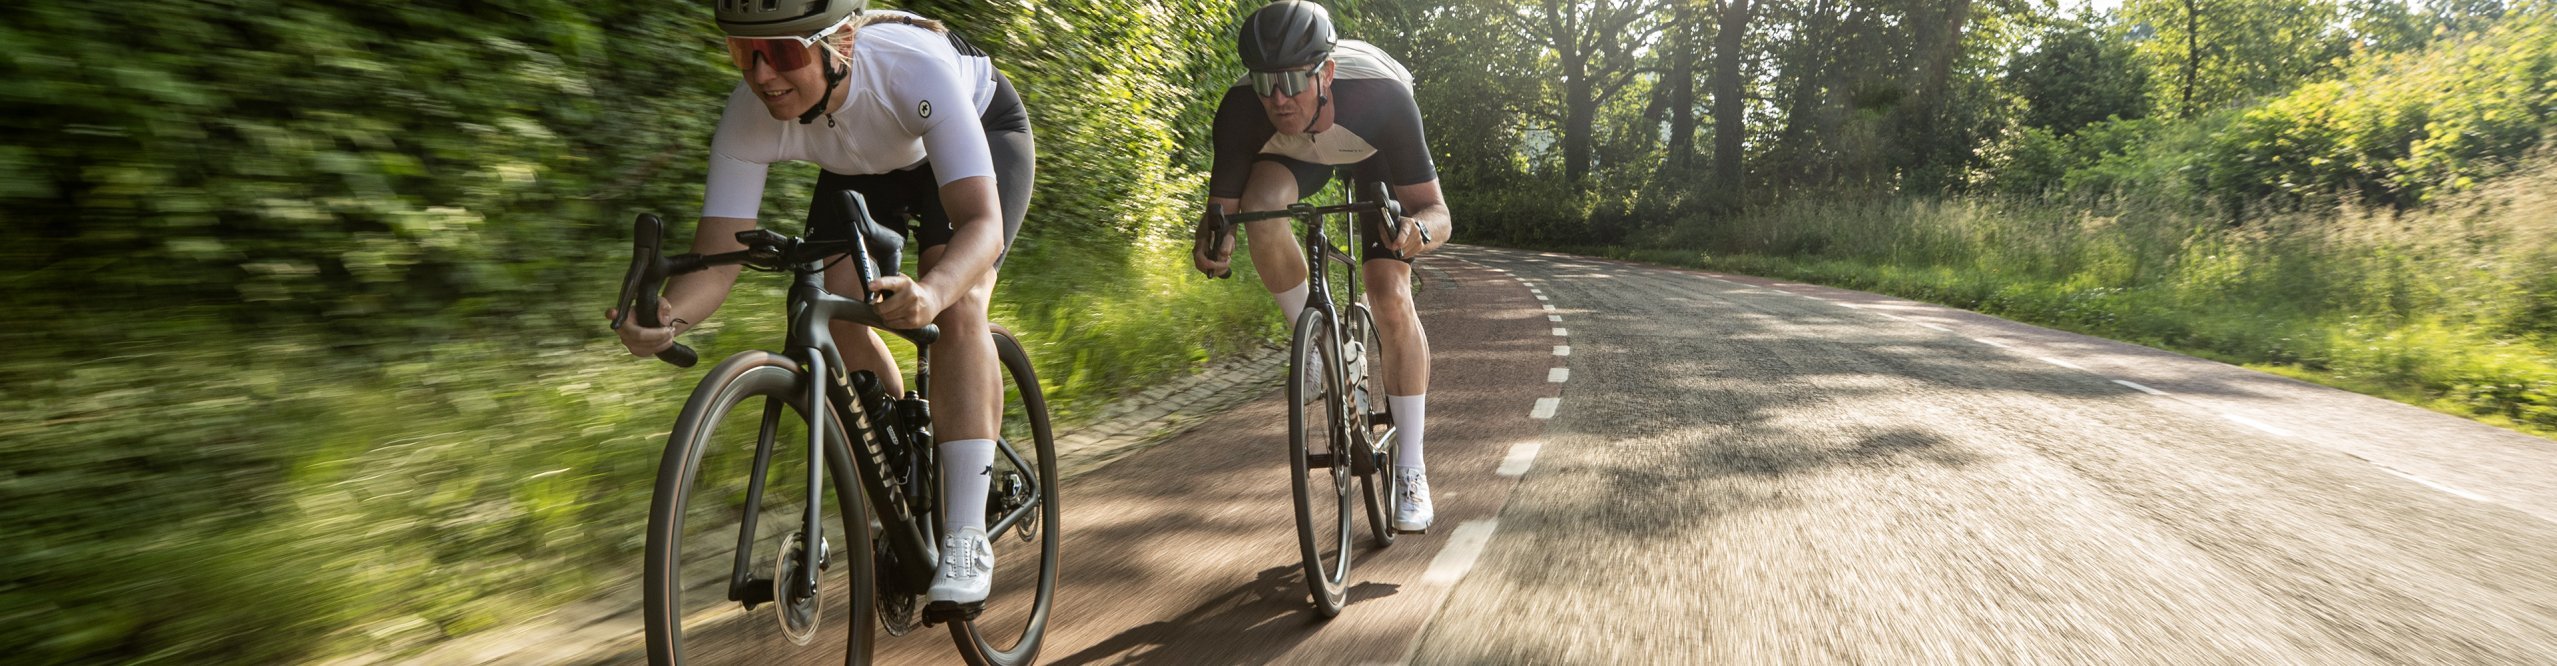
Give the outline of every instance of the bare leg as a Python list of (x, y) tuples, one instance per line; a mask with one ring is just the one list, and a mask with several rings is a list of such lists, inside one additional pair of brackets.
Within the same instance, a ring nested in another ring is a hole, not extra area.
[[(1266, 290), (1274, 295), (1285, 294), (1307, 283), (1306, 261), (1295, 239), (1290, 222), (1286, 218), (1251, 222), (1244, 225), (1250, 253), (1257, 273)], [(1244, 213), (1280, 210), (1297, 201), (1300, 195), (1293, 172), (1277, 162), (1262, 161), (1254, 164), (1247, 182), (1244, 197), (1239, 201)], [(1284, 311), (1293, 313), (1300, 303), (1280, 303)], [(1291, 319), (1287, 324), (1292, 327), (1295, 322)]]
[[(934, 371), (932, 405), (936, 438), (943, 442), (971, 439), (994, 439), (999, 435), (1003, 396), (1000, 384), (1000, 369), (988, 321), (988, 307), (996, 276), (991, 272), (961, 298), (945, 307), (935, 320), (941, 334), (932, 347)], [(921, 257), (922, 272), (928, 272), (938, 263), (943, 247), (926, 248)]]
[(1378, 336), (1383, 347), (1383, 377), (1385, 393), (1390, 396), (1425, 395), (1429, 385), (1431, 357), (1425, 333), (1413, 304), (1410, 283), (1411, 266), (1404, 262), (1392, 260), (1365, 261), (1363, 268), (1364, 289), (1377, 323)]

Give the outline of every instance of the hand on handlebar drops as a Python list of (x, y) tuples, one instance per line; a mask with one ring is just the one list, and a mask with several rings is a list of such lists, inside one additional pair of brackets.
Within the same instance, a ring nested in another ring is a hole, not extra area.
[(948, 303), (942, 296), (933, 290), (903, 275), (887, 275), (872, 280), (870, 287), (873, 297), (873, 308), (887, 326), (898, 329), (915, 329), (931, 323)]
[(1384, 246), (1398, 256), (1408, 258), (1417, 254), (1426, 249), (1427, 242), (1421, 238), (1423, 222), (1416, 218), (1401, 216), (1399, 228), (1401, 233), (1391, 238), (1383, 239)]
[[(625, 322), (616, 331), (621, 342), (634, 356), (649, 357), (672, 346), (678, 333), (688, 324), (675, 318), (674, 309), (669, 301), (659, 300), (659, 313), (656, 319), (668, 325), (660, 327), (647, 327), (635, 317)], [(607, 309), (605, 316), (609, 322), (620, 314), (617, 309)]]
[[(1231, 233), (1217, 234), (1214, 221), (1203, 218), (1195, 228), (1193, 253), (1194, 267), (1202, 273), (1211, 277), (1222, 277), (1230, 274), (1232, 254), (1235, 248), (1235, 235)], [(1216, 247), (1207, 247), (1212, 242), (1216, 242)]]

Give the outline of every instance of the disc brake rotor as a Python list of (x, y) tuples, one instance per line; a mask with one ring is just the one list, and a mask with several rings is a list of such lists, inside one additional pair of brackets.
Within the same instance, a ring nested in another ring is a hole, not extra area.
[[(814, 641), (822, 611), (822, 595), (815, 589), (804, 595), (793, 594), (794, 582), (800, 574), (800, 557), (808, 545), (802, 534), (794, 532), (785, 539), (774, 568), (774, 607), (783, 636), (794, 645), (805, 646)], [(821, 544), (819, 551), (822, 558), (824, 548)]]

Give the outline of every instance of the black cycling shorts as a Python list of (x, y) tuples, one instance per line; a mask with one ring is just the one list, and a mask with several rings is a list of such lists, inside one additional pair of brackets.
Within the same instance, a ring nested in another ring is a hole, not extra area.
[[(1289, 169), (1296, 181), (1299, 201), (1325, 189), (1342, 166), (1318, 164), (1281, 155), (1264, 153), (1256, 156), (1254, 160), (1276, 162)], [(1411, 263), (1412, 259), (1398, 256), (1384, 245), (1383, 215), (1379, 212), (1364, 212), (1358, 214), (1363, 224), (1359, 232), (1362, 241), (1361, 254), (1362, 263), (1377, 260), (1393, 260)], [(1384, 167), (1377, 157), (1370, 158), (1346, 167), (1350, 169), (1354, 192), (1362, 191), (1372, 183), (1383, 183)]]
[[(817, 180), (806, 227), (809, 240), (848, 239), (852, 222), (841, 193), (848, 190), (862, 194), (872, 219), (894, 237), (870, 239), (869, 248), (879, 275), (895, 273), (901, 264), (901, 239), (910, 232), (924, 249), (948, 243), (955, 233), (941, 201), (937, 180), (928, 161), (912, 168), (880, 174), (847, 175), (824, 171)], [(979, 123), (986, 133), (1002, 211), (1004, 252), (995, 259), (998, 268), (1016, 238), (1030, 198), (1035, 172), (1035, 150), (1026, 109), (1008, 79), (998, 71), (995, 75), (996, 90)]]

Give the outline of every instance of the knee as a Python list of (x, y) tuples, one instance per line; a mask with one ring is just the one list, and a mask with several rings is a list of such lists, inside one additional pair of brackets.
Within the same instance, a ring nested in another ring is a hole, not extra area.
[(1249, 188), (1238, 201), (1244, 211), (1270, 211), (1283, 209), (1293, 201), (1289, 197), (1291, 193), (1283, 192), (1278, 187)]
[(965, 291), (955, 300), (947, 304), (935, 318), (935, 323), (946, 331), (956, 328), (965, 328), (970, 330), (983, 329), (988, 319), (987, 313), (991, 298), (991, 280)]

